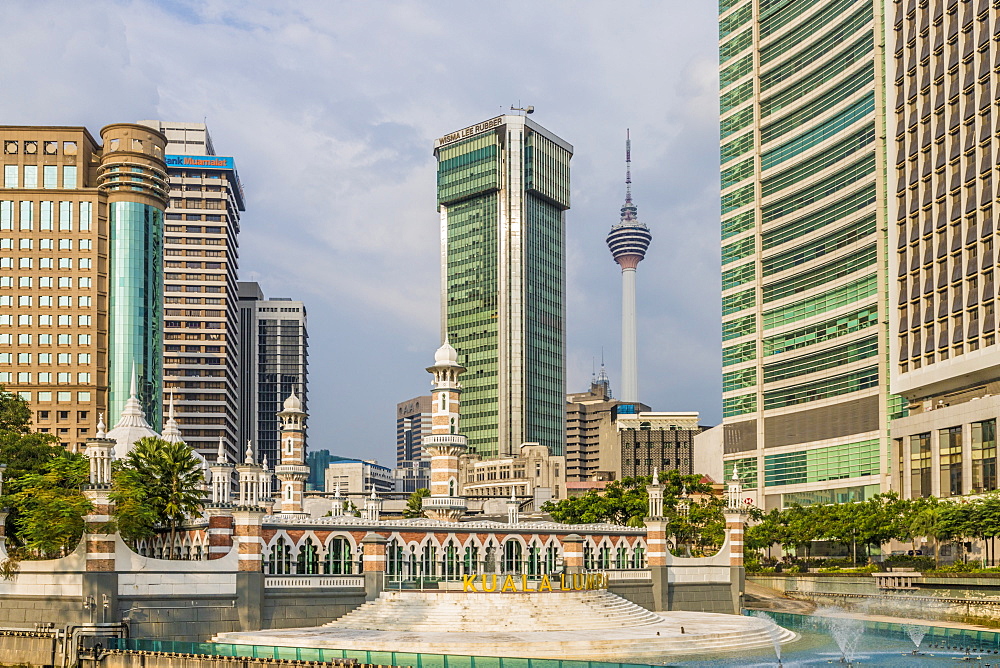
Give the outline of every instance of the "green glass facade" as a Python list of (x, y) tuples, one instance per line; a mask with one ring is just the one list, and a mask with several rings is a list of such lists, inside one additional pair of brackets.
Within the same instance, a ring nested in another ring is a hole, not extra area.
[(774, 508), (811, 491), (808, 484), (820, 482), (846, 491), (826, 494), (832, 499), (852, 499), (880, 488), (887, 442), (887, 343), (885, 290), (884, 155), (881, 3), (876, 0), (737, 0), (720, 3), (721, 224), (722, 240), (724, 427), (734, 435), (723, 442), (738, 444), (724, 454), (727, 472), (736, 461), (743, 472), (753, 472), (761, 503)]
[(442, 219), (443, 294), (442, 327), (468, 370), (463, 375), (461, 432), (467, 436), (470, 449), (486, 459), (514, 453), (523, 441), (545, 444), (553, 454), (562, 455), (565, 431), (564, 328), (565, 296), (565, 211), (569, 208), (571, 147), (520, 116), (506, 116), (483, 124), (489, 130), (438, 145), (437, 199)]
[(163, 301), (163, 213), (161, 209), (145, 204), (119, 201), (108, 204), (109, 218), (109, 328), (108, 355), (109, 415), (119, 416), (129, 395), (133, 365), (138, 379), (138, 395), (148, 422), (156, 431), (160, 431), (162, 398)]

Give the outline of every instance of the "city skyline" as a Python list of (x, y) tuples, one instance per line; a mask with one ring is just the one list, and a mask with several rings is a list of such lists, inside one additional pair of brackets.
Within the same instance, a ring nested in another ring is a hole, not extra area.
[[(442, 51), (438, 42), (441, 32), (471, 35), (485, 14), (414, 5), (379, 13), (355, 6), (337, 12), (309, 3), (290, 13), (250, 3), (237, 15), (191, 4), (130, 2), (81, 8), (69, 4), (52, 19), (66, 34), (86, 30), (110, 51), (62, 49), (40, 64), (14, 65), (7, 79), (27, 94), (0, 102), (0, 114), (7, 123), (84, 125), (95, 131), (105, 118), (163, 118), (208, 123), (216, 145), (237, 158), (248, 198), (241, 231), (240, 280), (261, 282), (269, 293), (301, 299), (309, 306), (311, 330), (322, 333), (312, 359), (310, 445), (391, 462), (395, 440), (391, 419), (351, 421), (351, 414), (373, 412), (387, 417), (399, 399), (426, 393), (425, 352), (438, 344), (438, 227), (434, 204), (434, 161), (427, 147), (441, 134), (516, 106), (535, 105), (534, 118), (574, 143), (573, 207), (567, 218), (567, 391), (586, 390), (594, 359), (604, 347), (613, 388), (620, 387), (619, 344), (620, 271), (608, 258), (604, 243), (608, 222), (621, 206), (621, 136), (627, 126), (643, 150), (634, 167), (641, 172), (643, 216), (657, 222), (658, 237), (676, 239), (643, 265), (640, 353), (643, 363), (643, 401), (660, 410), (698, 410), (709, 424), (720, 420), (717, 211), (715, 10), (676, 3), (628, 5), (627, 9), (597, 6), (585, 16), (564, 5), (531, 9), (553, 30), (550, 43), (524, 42), (508, 63), (497, 67), (491, 55), (508, 44), (490, 34), (480, 56), (466, 57), (468, 36)], [(31, 7), (4, 6), (0, 16), (20, 29), (0, 50), (12, 56), (42, 37)], [(463, 90), (448, 89), (447, 104), (440, 105), (440, 80), (478, 77), (489, 62), (494, 77)], [(648, 86), (640, 70), (627, 68), (629, 60), (672, 63), (657, 86)], [(80, 93), (97, 74), (117, 82), (99, 97)], [(679, 14), (690, 21), (671, 41), (657, 36)], [(620, 52), (618, 36), (628, 28), (639, 47), (630, 54)], [(392, 55), (372, 54), (371, 34), (394, 45)], [(545, 64), (529, 83), (522, 76), (527, 63)], [(357, 393), (341, 377), (364, 378), (365, 393)], [(251, 55), (264, 46), (275, 56), (261, 64)], [(342, 66), (366, 54), (364, 72)], [(567, 73), (582, 67), (592, 73), (585, 79)], [(313, 36), (305, 41), (290, 36), (298, 30)], [(581, 32), (592, 45), (584, 50)]]

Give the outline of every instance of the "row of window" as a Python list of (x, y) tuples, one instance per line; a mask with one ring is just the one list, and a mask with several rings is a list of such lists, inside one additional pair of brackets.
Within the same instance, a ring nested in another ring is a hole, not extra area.
[[(38, 277), (38, 287), (43, 288), (52, 288), (58, 286), (59, 289), (66, 289), (73, 288), (73, 277), (64, 276), (53, 280), (53, 277)], [(77, 287), (88, 289), (92, 287), (94, 280), (90, 277), (77, 277)], [(18, 287), (31, 288), (34, 284), (33, 277), (28, 277), (22, 276), (18, 278)], [(13, 278), (0, 276), (0, 288), (8, 288), (13, 287)]]
[[(38, 326), (52, 326), (54, 323), (61, 327), (73, 326), (73, 316), (69, 315), (60, 315), (56, 316), (48, 315), (37, 315), (37, 322)], [(17, 326), (32, 326), (35, 319), (32, 314), (22, 314), (17, 316)], [(76, 325), (82, 327), (89, 327), (92, 323), (92, 315), (78, 315), (76, 318)], [(0, 314), (0, 326), (12, 326), (14, 323), (14, 316), (7, 314)]]
[[(38, 155), (39, 145), (41, 143), (42, 155), (59, 155), (59, 140), (4, 140), (4, 155), (16, 155), (22, 152), (25, 155)], [(62, 141), (62, 155), (76, 156), (78, 152), (78, 147), (76, 141)]]
[[(3, 180), (4, 188), (12, 188), (35, 189), (39, 187), (39, 167), (34, 165), (25, 165), (21, 171), (18, 165), (4, 165)], [(43, 165), (41, 187), (45, 189), (77, 189), (77, 167), (73, 165), (62, 165), (62, 183), (59, 182), (59, 167), (55, 165)]]
[[(39, 353), (35, 356), (29, 352), (17, 353), (17, 364), (31, 364), (33, 359), (37, 359), (37, 364), (52, 364), (54, 359), (60, 364), (73, 364), (73, 353)], [(77, 360), (77, 364), (91, 364), (91, 353), (76, 353)], [(0, 364), (13, 364), (14, 353), (0, 352)]]
[[(61, 238), (57, 240), (50, 238), (37, 239), (39, 250), (73, 250), (74, 240), (69, 238)], [(24, 237), (16, 240), (16, 245), (19, 250), (34, 250), (36, 238)], [(15, 238), (0, 238), (0, 250), (13, 250), (15, 247)], [(90, 239), (79, 239), (77, 245), (78, 250), (91, 250), (93, 241)]]
[(66, 201), (26, 201), (0, 200), (0, 231), (15, 229), (15, 222), (18, 230), (25, 231), (35, 230), (36, 210), (40, 231), (53, 231), (58, 211), (58, 231), (74, 231), (74, 209), (78, 210), (78, 230), (84, 233), (91, 230), (93, 219), (93, 202), (79, 202), (78, 207), (74, 207), (74, 203)]
[[(37, 402), (44, 403), (53, 402), (53, 396), (58, 403), (70, 403), (74, 401), (73, 392), (65, 391), (54, 392), (48, 391), (40, 391), (36, 392), (28, 391), (18, 391), (17, 395), (22, 399), (29, 402), (33, 401), (32, 397), (35, 396)], [(74, 400), (78, 403), (89, 403), (93, 394), (89, 391), (78, 391)], [(9, 373), (4, 372), (0, 372), (0, 382), (11, 382)]]
[[(73, 269), (73, 258), (37, 258), (37, 267), (40, 269), (64, 269), (69, 270)], [(35, 258), (29, 257), (19, 257), (16, 262), (17, 269), (32, 269), (36, 267)], [(88, 270), (93, 268), (93, 262), (92, 258), (77, 258), (76, 268), (82, 270)], [(15, 268), (15, 258), (11, 257), (0, 257), (0, 269), (11, 269)]]
[[(17, 342), (19, 346), (32, 345), (33, 340), (35, 335), (28, 333), (21, 333), (17, 335)], [(89, 346), (92, 342), (92, 334), (78, 334), (76, 337), (76, 345), (81, 346)], [(55, 339), (58, 345), (72, 345), (73, 335), (69, 334), (58, 334)], [(53, 341), (53, 334), (37, 334), (37, 341), (38, 345), (52, 345)], [(0, 333), (0, 345), (11, 345), (13, 342), (13, 335), (9, 333)]]
[[(73, 307), (73, 297), (68, 295), (63, 295), (55, 297), (44, 295), (38, 297), (37, 304), (40, 308), (57, 306), (61, 308)], [(30, 295), (19, 295), (17, 298), (17, 307), (32, 307), (34, 304), (34, 297)], [(83, 308), (92, 306), (92, 297), (83, 295), (77, 297), (77, 306)], [(13, 306), (14, 297), (10, 295), (0, 295), (0, 307), (9, 307)]]
[[(29, 384), (36, 382), (39, 384), (50, 384), (54, 382), (61, 384), (74, 384), (73, 373), (65, 372), (54, 373), (48, 372), (18, 372), (16, 373), (0, 371), (0, 383), (6, 383)], [(92, 376), (90, 372), (79, 372), (75, 375), (77, 384), (90, 384)], [(37, 381), (32, 380), (37, 377)]]

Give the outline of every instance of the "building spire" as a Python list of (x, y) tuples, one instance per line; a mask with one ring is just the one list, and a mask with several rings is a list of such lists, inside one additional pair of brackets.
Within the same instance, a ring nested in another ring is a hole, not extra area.
[(631, 186), (632, 182), (631, 175), (631, 149), (630, 130), (627, 129), (626, 150), (626, 191), (625, 202), (621, 210), (621, 224), (630, 224), (638, 222), (637, 215), (637, 208), (634, 204), (632, 199)]

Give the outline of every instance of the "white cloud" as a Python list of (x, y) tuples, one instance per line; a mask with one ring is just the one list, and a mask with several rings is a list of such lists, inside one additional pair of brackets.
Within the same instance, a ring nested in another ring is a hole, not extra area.
[(388, 460), (394, 451), (394, 403), (426, 391), (425, 367), (438, 341), (438, 228), (434, 197), (433, 138), (520, 103), (536, 106), (536, 120), (575, 145), (573, 207), (568, 216), (568, 390), (584, 390), (589, 382), (592, 359), (604, 348), (614, 387), (618, 387), (619, 273), (602, 241), (622, 205), (624, 129), (633, 128), (635, 192), (640, 215), (655, 237), (639, 273), (641, 397), (656, 409), (697, 409), (710, 421), (718, 421), (720, 405), (716, 15), (713, 3), (659, 2), (509, 2), (502, 5), (459, 2), (192, 2), (115, 1), (0, 4), (0, 24), (14, 27), (0, 44), (5, 95), (0, 96), (0, 117), (7, 123), (87, 125), (95, 134), (106, 123), (147, 118), (198, 121), (206, 117), (219, 152), (235, 155), (247, 196), (240, 257), (241, 276), (259, 279), (268, 295), (306, 299), (311, 327), (312, 446)]

